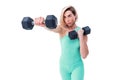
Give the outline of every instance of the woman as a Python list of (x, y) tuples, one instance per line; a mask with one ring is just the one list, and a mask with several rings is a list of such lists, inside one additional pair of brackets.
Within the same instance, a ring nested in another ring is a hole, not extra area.
[[(51, 31), (53, 31), (59, 34), (60, 36), (61, 47), (62, 53), (60, 59), (60, 71), (62, 79), (63, 80), (84, 80), (84, 65), (82, 59), (83, 58), (84, 60), (87, 56), (89, 52), (87, 44), (87, 35), (83, 35), (84, 31), (85, 30), (83, 30), (79, 27), (76, 25), (76, 21), (78, 18), (77, 12), (76, 11), (74, 7), (72, 6), (67, 6), (65, 7), (64, 7), (61, 13), (60, 20), (60, 25), (58, 25), (56, 29), (51, 29)], [(35, 24), (39, 26), (42, 26), (46, 28), (44, 22), (44, 18), (42, 17), (38, 17), (40, 18), (35, 18)], [(68, 35), (69, 32), (73, 30), (76, 30), (78, 34), (78, 38), (73, 40), (70, 39)]]

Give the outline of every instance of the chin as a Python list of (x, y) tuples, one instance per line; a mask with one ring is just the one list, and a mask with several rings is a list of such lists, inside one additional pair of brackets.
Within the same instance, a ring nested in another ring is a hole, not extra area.
[(73, 25), (68, 25), (68, 27), (73, 27)]

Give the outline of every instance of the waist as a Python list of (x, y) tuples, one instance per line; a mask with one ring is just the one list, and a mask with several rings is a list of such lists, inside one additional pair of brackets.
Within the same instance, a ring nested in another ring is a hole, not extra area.
[(70, 65), (74, 64), (78, 62), (82, 62), (82, 60), (80, 55), (61, 55), (60, 59), (60, 63), (63, 64)]
[(72, 59), (68, 60), (64, 59), (61, 57), (60, 60), (60, 68), (70, 69), (68, 70), (71, 71), (77, 67), (79, 66), (83, 66), (84, 65), (82, 59), (80, 58)]

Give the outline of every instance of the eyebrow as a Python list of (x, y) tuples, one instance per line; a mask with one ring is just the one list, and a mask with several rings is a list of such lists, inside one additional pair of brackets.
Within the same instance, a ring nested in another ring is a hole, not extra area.
[[(70, 14), (66, 16), (70, 16), (73, 14)], [(65, 19), (67, 17), (65, 16), (64, 16)]]

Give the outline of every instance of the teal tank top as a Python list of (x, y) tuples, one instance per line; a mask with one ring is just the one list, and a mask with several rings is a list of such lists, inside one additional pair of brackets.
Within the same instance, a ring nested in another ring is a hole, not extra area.
[[(60, 64), (65, 65), (71, 66), (72, 65), (76, 65), (80, 63), (81, 61), (82, 63), (82, 61), (80, 53), (80, 43), (78, 42), (80, 42), (78, 38), (73, 40), (70, 39), (67, 33), (64, 37), (60, 38), (61, 48), (62, 52), (61, 50), (62, 53), (60, 59)], [(77, 31), (82, 28), (79, 27), (76, 27), (75, 30)]]

